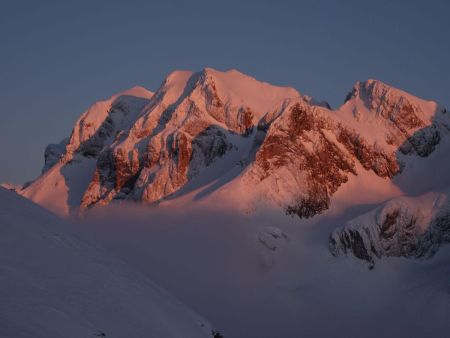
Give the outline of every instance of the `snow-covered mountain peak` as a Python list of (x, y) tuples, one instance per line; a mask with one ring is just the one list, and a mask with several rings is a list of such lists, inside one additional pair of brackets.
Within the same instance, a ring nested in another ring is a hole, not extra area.
[[(370, 79), (364, 82), (357, 82), (353, 88), (352, 92), (348, 94), (345, 102), (336, 112), (337, 117), (382, 148), (400, 150), (405, 153), (415, 153), (425, 155), (430, 153), (442, 134), (448, 134), (449, 119), (443, 115), (435, 101), (427, 101), (377, 80)], [(429, 142), (424, 142), (425, 138)]]
[(185, 99), (194, 103), (201, 108), (205, 106), (218, 108), (222, 107), (228, 112), (245, 108), (251, 109), (259, 118), (264, 114), (278, 105), (284, 100), (301, 96), (294, 88), (275, 86), (257, 80), (236, 70), (220, 71), (210, 68), (205, 68), (199, 72), (185, 71), (176, 71), (172, 72), (166, 77), (161, 86), (156, 92), (153, 98), (151, 106), (163, 105), (165, 107), (169, 106), (173, 104), (178, 105), (182, 104)]
[(269, 111), (284, 100), (288, 98), (295, 98), (300, 97), (300, 93), (290, 87), (285, 87), (275, 86), (265, 82), (262, 82), (252, 77), (233, 69), (223, 72), (210, 68), (205, 68), (202, 73), (207, 81), (213, 82), (217, 90), (218, 95), (225, 105), (232, 106), (248, 106), (261, 115)]
[(113, 136), (114, 132), (129, 126), (145, 106), (149, 103), (153, 93), (142, 87), (135, 87), (117, 94), (104, 101), (100, 101), (91, 106), (80, 118), (76, 123), (69, 141), (69, 153), (79, 149), (79, 147), (93, 138), (105, 140), (110, 137)]
[[(443, 114), (438, 124), (435, 120), (436, 105), (372, 79), (356, 84), (352, 94), (343, 106), (333, 112), (326, 103), (321, 103), (288, 87), (273, 86), (235, 70), (223, 72), (208, 67), (198, 72), (176, 71), (169, 74), (154, 95), (139, 86), (95, 104), (84, 113), (77, 122), (69, 139), (47, 148), (44, 174), (19, 193), (63, 215), (96, 205), (110, 204), (113, 200), (129, 200), (152, 204), (180, 196), (210, 183), (199, 178), (220, 160), (220, 168), (211, 169), (211, 175), (218, 175), (215, 180), (235, 181), (223, 190), (234, 190), (227, 196), (233, 196), (239, 191), (240, 196), (249, 195), (249, 201), (268, 201), (302, 217), (311, 217), (327, 209), (330, 205), (333, 194), (352, 177), (368, 171), (380, 178), (389, 179), (400, 172), (405, 160), (398, 154), (428, 156), (449, 132), (448, 114)], [(232, 178), (224, 178), (227, 171), (233, 174)]]
[(159, 100), (164, 99), (164, 101), (170, 104), (180, 97), (186, 87), (188, 82), (191, 78), (195, 72), (190, 71), (176, 70), (167, 75), (159, 89), (155, 93), (155, 100)]
[(362, 82), (356, 82), (352, 90), (348, 95), (346, 99), (346, 104), (349, 100), (351, 103), (360, 102), (369, 110), (381, 114), (386, 108), (402, 110), (404, 114), (415, 114), (425, 122), (429, 122), (436, 112), (437, 104), (432, 101), (427, 101), (385, 83), (379, 80), (373, 79), (369, 79)]
[(363, 81), (358, 81), (354, 84), (353, 89), (358, 92), (363, 93), (363, 92), (370, 93), (380, 93), (378, 92), (393, 90), (400, 91), (400, 90), (380, 80), (372, 78), (369, 78)]

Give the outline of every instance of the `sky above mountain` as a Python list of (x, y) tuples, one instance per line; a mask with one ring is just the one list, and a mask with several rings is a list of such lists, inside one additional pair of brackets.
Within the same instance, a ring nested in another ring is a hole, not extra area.
[(448, 35), (450, 31), (449, 2), (436, 0), (431, 3), (420, 1), (343, 1), (333, 0), (311, 1), (187, 1), (99, 1), (2, 1), (0, 5), (0, 72), (1, 76), (0, 87), (0, 138), (3, 152), (0, 170), (0, 180), (21, 183), (38, 175), (43, 165), (43, 150), (48, 143), (54, 143), (69, 134), (75, 120), (92, 103), (135, 85), (141, 85), (153, 91), (157, 89), (165, 76), (174, 69), (199, 70), (207, 66), (223, 70), (235, 68), (256, 78), (277, 85), (292, 86), (302, 93), (328, 100), (333, 107), (341, 105), (346, 94), (357, 80), (376, 78), (421, 97), (450, 106), (450, 72)]

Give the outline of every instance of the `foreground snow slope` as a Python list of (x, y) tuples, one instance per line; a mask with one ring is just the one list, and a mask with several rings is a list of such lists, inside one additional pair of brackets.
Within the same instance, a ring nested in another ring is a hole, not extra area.
[(68, 226), (51, 214), (14, 193), (0, 187), (0, 337), (11, 338), (44, 338), (119, 337), (211, 337), (211, 329), (207, 322), (141, 275), (131, 270), (121, 262), (110, 257), (104, 252), (95, 248), (72, 233)]
[(82, 219), (86, 224), (79, 227), (156, 282), (172, 292), (184, 303), (190, 305), (216, 324), (225, 338), (273, 338), (296, 337), (319, 338), (327, 337), (344, 338), (442, 338), (447, 337), (450, 330), (450, 269), (450, 246), (442, 246), (433, 258), (428, 260), (415, 260), (393, 257), (377, 261), (375, 269), (369, 270), (365, 264), (353, 258), (333, 258), (327, 249), (327, 240), (331, 231), (344, 222), (367, 210), (367, 206), (329, 219), (326, 214), (307, 220), (287, 217), (281, 212), (256, 213), (244, 216), (232, 210), (214, 210), (202, 208), (188, 210), (169, 207), (145, 208), (135, 205), (126, 207), (117, 205), (95, 210), (104, 214), (105, 218), (94, 219), (92, 213)]

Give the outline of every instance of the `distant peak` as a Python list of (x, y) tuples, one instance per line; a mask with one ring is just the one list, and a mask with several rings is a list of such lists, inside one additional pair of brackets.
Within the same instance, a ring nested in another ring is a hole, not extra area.
[(351, 91), (347, 95), (344, 102), (351, 100), (352, 98), (371, 99), (378, 97), (385, 96), (388, 92), (392, 92), (394, 91), (401, 95), (408, 94), (400, 90), (377, 79), (370, 78), (364, 81), (359, 81), (355, 83)]
[(365, 89), (365, 90), (373, 92), (379, 90), (388, 90), (393, 89), (397, 90), (397, 89), (379, 80), (375, 79), (369, 79), (363, 82), (360, 82), (360, 87)]

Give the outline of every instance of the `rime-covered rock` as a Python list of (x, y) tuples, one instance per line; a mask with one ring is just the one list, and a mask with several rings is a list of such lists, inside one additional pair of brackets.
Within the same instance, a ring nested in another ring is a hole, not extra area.
[(333, 256), (350, 254), (368, 263), (372, 269), (377, 258), (388, 257), (431, 258), (442, 244), (450, 242), (450, 202), (447, 193), (428, 193), (418, 197), (399, 197), (385, 203), (368, 213), (356, 218), (343, 227), (336, 230), (330, 235), (329, 247)]

